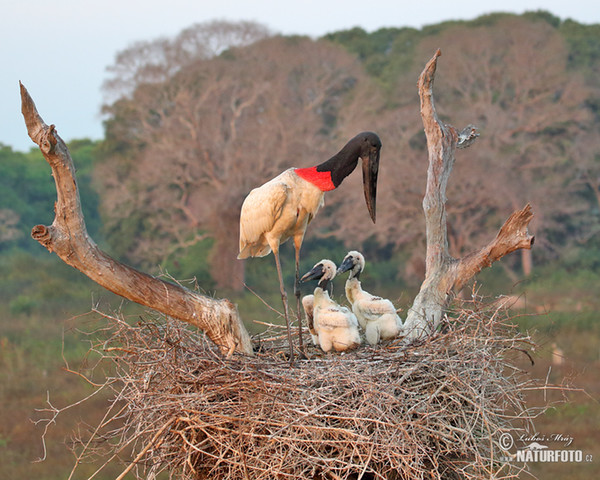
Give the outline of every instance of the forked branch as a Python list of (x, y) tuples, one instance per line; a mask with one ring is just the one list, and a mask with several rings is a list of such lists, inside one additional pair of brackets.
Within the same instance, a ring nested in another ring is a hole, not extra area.
[(47, 126), (39, 114), (33, 101), (25, 87), (21, 84), (22, 110), (29, 136), (39, 147), (51, 168), (57, 191), (54, 220), (51, 226), (38, 225), (33, 228), (31, 236), (49, 250), (55, 253), (67, 264), (79, 270), (101, 286), (125, 298), (196, 326), (204, 331), (223, 353), (230, 354), (235, 351), (248, 354), (253, 353), (249, 336), (239, 316), (236, 306), (226, 299), (220, 300), (205, 296), (146, 274), (115, 260), (98, 248), (87, 232), (81, 207), (74, 166), (66, 145), (57, 133), (54, 125)]
[(508, 218), (498, 233), (495, 239), (483, 248), (464, 257), (454, 265), (454, 272), (456, 276), (453, 287), (455, 291), (460, 291), (467, 281), (483, 269), (483, 268), (491, 266), (493, 262), (508, 254), (520, 249), (530, 249), (534, 242), (535, 237), (528, 232), (528, 225), (533, 216), (532, 208), (528, 203), (523, 209), (515, 212)]
[(451, 293), (460, 291), (467, 282), (483, 268), (491, 265), (505, 255), (519, 249), (530, 249), (535, 238), (529, 234), (527, 228), (533, 214), (529, 205), (511, 215), (500, 230), (495, 239), (483, 248), (460, 259), (453, 258), (448, 251), (446, 211), (446, 189), (448, 180), (454, 164), (456, 148), (464, 148), (470, 146), (479, 135), (475, 127), (470, 124), (458, 134), (454, 127), (440, 121), (435, 109), (433, 94), (434, 76), (441, 51), (437, 50), (420, 75), (418, 85), (421, 102), (421, 114), (427, 139), (429, 162), (426, 191), (423, 202), (426, 225), (426, 238), (427, 244), (425, 280), (408, 313), (405, 325), (406, 336), (410, 339), (420, 338), (435, 331)]

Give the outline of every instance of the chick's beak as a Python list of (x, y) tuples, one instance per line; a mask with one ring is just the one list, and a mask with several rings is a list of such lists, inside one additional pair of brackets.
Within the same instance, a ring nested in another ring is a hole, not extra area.
[(352, 257), (346, 257), (338, 268), (337, 273), (338, 274), (345, 272), (349, 270), (353, 267), (353, 262), (351, 258)]
[(319, 264), (315, 265), (312, 270), (311, 270), (305, 274), (304, 274), (300, 280), (301, 282), (305, 282), (309, 280), (322, 278), (323, 274), (324, 274), (323, 265), (319, 263)]

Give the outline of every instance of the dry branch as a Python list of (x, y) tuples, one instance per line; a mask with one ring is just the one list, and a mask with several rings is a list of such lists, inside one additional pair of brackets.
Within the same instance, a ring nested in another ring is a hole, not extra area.
[(535, 238), (526, 231), (533, 214), (529, 205), (511, 215), (492, 242), (485, 247), (460, 259), (455, 259), (449, 254), (448, 245), (446, 211), (446, 187), (454, 164), (456, 147), (463, 148), (471, 145), (478, 136), (476, 128), (470, 124), (458, 134), (454, 127), (440, 121), (435, 109), (433, 94), (433, 86), (438, 57), (442, 54), (439, 49), (425, 67), (419, 78), (418, 85), (421, 104), (421, 114), (427, 140), (429, 164), (427, 175), (427, 182), (423, 205), (426, 223), (426, 238), (427, 246), (425, 279), (418, 294), (409, 310), (405, 324), (405, 334), (408, 339), (421, 338), (434, 332), (439, 324), (451, 293), (460, 291), (469, 280), (483, 268), (491, 265), (505, 255), (519, 249), (530, 249)]
[(252, 348), (249, 336), (239, 316), (236, 306), (226, 299), (219, 300), (202, 295), (179, 286), (148, 275), (115, 260), (99, 249), (87, 233), (79, 197), (74, 165), (64, 141), (58, 136), (54, 125), (46, 126), (26, 88), (21, 84), (22, 111), (30, 138), (38, 145), (50, 167), (56, 184), (57, 196), (54, 221), (51, 226), (37, 225), (32, 230), (32, 237), (49, 250), (55, 253), (67, 264), (79, 270), (100, 285), (117, 294), (135, 302), (196, 326), (203, 330), (222, 352), (229, 354), (235, 351), (252, 355)]

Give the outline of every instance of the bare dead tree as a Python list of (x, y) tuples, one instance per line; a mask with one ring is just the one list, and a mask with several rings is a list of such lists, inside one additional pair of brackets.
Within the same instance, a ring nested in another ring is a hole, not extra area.
[(54, 125), (45, 124), (25, 87), (21, 84), (22, 110), (29, 136), (39, 147), (52, 170), (57, 192), (54, 221), (51, 226), (38, 225), (33, 228), (32, 237), (49, 250), (55, 253), (67, 264), (79, 270), (101, 286), (123, 297), (198, 327), (203, 330), (222, 352), (231, 355), (234, 351), (252, 355), (250, 338), (239, 316), (236, 306), (226, 299), (220, 300), (205, 296), (146, 274), (117, 261), (98, 248), (87, 232), (82, 212), (75, 174), (75, 168), (66, 145), (57, 133)]
[[(436, 99), (444, 104), (437, 110), (441, 116), (450, 115), (455, 125), (465, 125), (475, 119), (482, 133), (476, 147), (460, 155), (462, 160), (454, 166), (448, 192), (449, 247), (453, 256), (460, 257), (489, 241), (491, 222), (501, 223), (514, 211), (529, 202), (535, 211), (536, 247), (541, 255), (551, 255), (558, 245), (549, 238), (573, 239), (574, 235), (565, 235), (566, 230), (573, 231), (564, 218), (581, 218), (589, 207), (579, 195), (571, 193), (576, 151), (583, 142), (575, 140), (594, 123), (591, 110), (582, 107), (594, 92), (579, 74), (568, 72), (568, 48), (559, 32), (545, 22), (530, 23), (521, 18), (505, 17), (492, 27), (477, 27), (459, 35), (456, 30), (450, 29), (435, 38), (429, 38), (419, 46), (420, 54), (428, 57), (442, 43), (453, 67), (444, 71), (443, 82), (436, 85)], [(532, 268), (531, 251), (523, 248), (519, 253), (522, 272), (526, 277)], [(517, 262), (502, 262), (501, 266), (512, 279), (518, 279)], [(551, 191), (552, 202), (546, 201)]]
[(451, 293), (460, 291), (465, 284), (477, 273), (505, 255), (519, 249), (530, 249), (534, 241), (534, 237), (528, 233), (527, 227), (533, 215), (529, 204), (522, 209), (513, 213), (504, 224), (494, 240), (479, 250), (459, 259), (454, 258), (449, 254), (446, 218), (446, 187), (455, 159), (455, 149), (470, 146), (478, 135), (474, 126), (470, 125), (458, 133), (454, 127), (440, 121), (435, 110), (433, 95), (433, 84), (438, 58), (442, 53), (438, 49), (419, 77), (418, 86), (421, 103), (421, 114), (427, 139), (429, 162), (426, 190), (423, 203), (426, 225), (426, 238), (427, 246), (425, 279), (408, 313), (405, 325), (406, 336), (410, 339), (421, 338), (433, 332), (440, 322), (443, 312)]

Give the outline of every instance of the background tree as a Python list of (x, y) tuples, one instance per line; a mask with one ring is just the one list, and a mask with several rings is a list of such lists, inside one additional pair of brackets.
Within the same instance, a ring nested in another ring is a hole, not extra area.
[[(331, 156), (346, 138), (333, 138), (337, 114), (345, 98), (349, 97), (362, 74), (353, 57), (333, 45), (304, 38), (288, 38), (274, 37), (246, 47), (232, 48), (219, 55), (205, 59), (189, 56), (193, 61), (182, 65), (163, 82), (139, 83), (131, 98), (123, 98), (105, 109), (110, 115), (107, 131), (108, 152), (98, 172), (107, 196), (103, 206), (109, 219), (107, 223), (109, 241), (128, 250), (118, 252), (134, 260), (159, 263), (176, 249), (184, 248), (209, 236), (215, 241), (211, 256), (211, 270), (218, 287), (240, 288), (243, 281), (243, 262), (237, 261), (239, 211), (244, 197), (253, 188), (288, 167), (312, 165)], [(128, 242), (123, 238), (132, 228), (137, 235)]]
[(114, 64), (107, 67), (110, 76), (104, 83), (103, 88), (107, 105), (123, 97), (130, 97), (139, 85), (165, 82), (180, 69), (196, 61), (211, 58), (220, 54), (227, 48), (248, 45), (271, 35), (270, 31), (264, 26), (254, 22), (243, 21), (235, 23), (223, 21), (212, 21), (192, 25), (171, 39), (164, 37), (153, 40), (135, 42), (129, 47), (117, 53)]
[[(448, 60), (454, 65), (438, 92), (438, 111), (443, 119), (449, 111), (460, 125), (475, 121), (482, 135), (476, 152), (468, 150), (461, 152), (449, 190), (450, 201), (448, 205), (450, 251), (456, 255), (463, 255), (485, 241), (486, 232), (519, 206), (530, 200), (536, 213), (535, 227), (546, 257), (555, 255), (559, 245), (569, 243), (571, 221), (585, 218), (589, 205), (573, 196), (572, 186), (592, 159), (578, 153), (580, 140), (595, 120), (590, 102), (598, 93), (597, 87), (585, 81), (584, 76), (568, 69), (570, 58), (569, 45), (556, 27), (560, 22), (554, 17), (540, 13), (519, 17), (501, 14), (487, 16), (472, 22), (450, 22), (425, 29), (407, 43), (416, 58), (424, 58), (439, 45), (444, 45)], [(418, 75), (413, 62), (403, 62), (408, 69), (397, 77), (393, 93), (394, 103), (382, 109), (374, 123), (384, 139), (387, 168), (395, 174), (382, 177), (381, 193), (391, 211), (381, 213), (390, 218), (379, 222), (375, 235), (380, 244), (392, 243), (399, 249), (421, 249), (424, 230), (419, 224), (420, 198), (414, 194), (414, 185), (423, 186), (424, 178), (418, 167), (424, 143), (422, 131), (410, 109), (413, 80)], [(335, 41), (349, 41), (349, 50), (359, 52), (368, 51), (365, 36), (350, 32), (331, 35)], [(397, 31), (395, 39), (388, 44), (391, 58), (400, 38), (406, 39), (406, 32)], [(525, 273), (529, 273), (531, 266), (529, 250), (523, 251)], [(376, 51), (383, 35), (380, 31), (371, 41), (373, 45), (370, 51)], [(400, 135), (387, 135), (385, 123), (398, 128)], [(356, 206), (350, 202), (345, 212), (350, 216)], [(361, 240), (365, 241), (366, 232), (357, 232)], [(337, 219), (343, 225), (343, 215)]]
[[(379, 191), (381, 200), (376, 228), (358, 228), (348, 221), (361, 209), (360, 196), (347, 193), (358, 188), (357, 179), (349, 178), (346, 187), (327, 196), (328, 210), (314, 221), (310, 232), (316, 237), (334, 238), (350, 248), (366, 248), (373, 259), (403, 258), (398, 274), (418, 275), (424, 272), (423, 258), (424, 236), (419, 193), (426, 180), (420, 164), (425, 138), (415, 108), (414, 81), (424, 58), (439, 45), (449, 45), (447, 55), (455, 65), (438, 94), (439, 114), (452, 111), (459, 123), (473, 121), (480, 127), (481, 139), (476, 160), (469, 151), (461, 152), (449, 193), (449, 240), (451, 253), (461, 256), (486, 240), (485, 233), (528, 199), (537, 213), (534, 221), (540, 247), (535, 251), (539, 259), (553, 257), (570, 243), (574, 233), (588, 238), (590, 182), (582, 183), (595, 170), (593, 156), (583, 157), (581, 142), (593, 142), (598, 86), (591, 66), (598, 50), (592, 29), (561, 20), (543, 11), (523, 15), (491, 14), (469, 22), (447, 22), (421, 29), (385, 28), (369, 34), (358, 28), (325, 36), (327, 42), (296, 38), (263, 40), (269, 33), (258, 25), (215, 23), (195, 26), (174, 38), (139, 44), (120, 54), (111, 70), (120, 75), (107, 84), (118, 99), (107, 107), (106, 165), (99, 170), (102, 188), (109, 188), (103, 202), (108, 240), (118, 256), (146, 265), (165, 264), (193, 245), (211, 250), (211, 266), (218, 286), (240, 287), (244, 266), (230, 259), (236, 248), (237, 220), (217, 211), (211, 204), (235, 207), (249, 190), (290, 165), (311, 164), (327, 156), (357, 130), (376, 130), (384, 140)], [(529, 273), (532, 261), (527, 250), (521, 265)], [(345, 55), (329, 43), (341, 44), (353, 55)], [(293, 140), (301, 136), (314, 139), (303, 146)], [(258, 154), (250, 161), (244, 154), (251, 149)], [(507, 270), (516, 281), (520, 273)], [(516, 262), (502, 262), (505, 269)]]
[[(450, 206), (449, 211), (456, 253), (464, 253), (464, 247), (471, 248), (485, 230), (484, 222), (476, 218), (477, 212), (487, 218), (504, 215), (529, 200), (540, 217), (535, 225), (541, 240), (539, 245), (551, 252), (553, 247), (550, 241), (554, 231), (564, 229), (562, 218), (578, 213), (566, 186), (572, 171), (567, 160), (572, 154), (574, 136), (592, 120), (589, 110), (582, 108), (590, 93), (581, 76), (567, 72), (567, 48), (559, 33), (546, 20), (530, 21), (523, 18), (500, 18), (493, 26), (480, 26), (467, 30), (466, 35), (457, 35), (453, 28), (442, 34), (442, 44), (451, 46), (451, 58), (459, 66), (450, 73), (447, 84), (441, 89), (439, 102), (444, 110), (455, 111), (460, 104), (465, 105), (457, 116), (463, 121), (472, 116), (481, 127), (481, 144), (485, 152), (482, 158), (471, 151), (465, 152), (465, 161), (457, 164), (457, 179), (470, 179), (470, 184), (478, 186), (477, 209), (469, 208), (461, 201), (469, 195), (455, 195), (459, 202)], [(529, 273), (530, 262), (524, 261), (525, 274)], [(428, 39), (422, 45), (431, 47), (432, 40)], [(454, 198), (455, 187), (450, 189), (450, 198)], [(523, 259), (530, 258), (527, 251)], [(476, 70), (475, 65), (484, 67)]]

